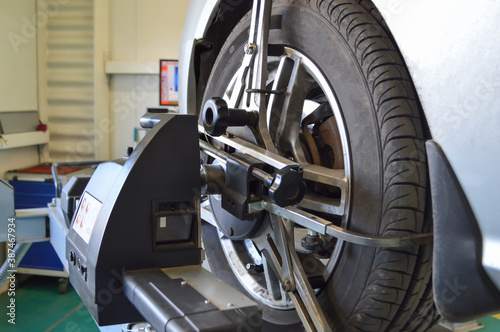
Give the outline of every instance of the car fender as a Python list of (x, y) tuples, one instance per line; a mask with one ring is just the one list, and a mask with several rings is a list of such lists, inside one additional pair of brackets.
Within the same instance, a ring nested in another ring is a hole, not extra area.
[(196, 41), (204, 38), (211, 23), (216, 14), (221, 0), (191, 0), (189, 5), (180, 45), (179, 64), (179, 112), (183, 114), (196, 114), (196, 88), (194, 58), (194, 50)]
[[(498, 256), (500, 245), (500, 228), (498, 224), (500, 213), (500, 175), (498, 171), (500, 142), (500, 62), (498, 57), (500, 45), (493, 36), (500, 35), (498, 20), (500, 13), (500, 2), (493, 0), (484, 0), (473, 2), (450, 0), (435, 1), (431, 0), (373, 0), (384, 18), (403, 56), (417, 91), (433, 141), (427, 144), (428, 150), (433, 204), (436, 238), (434, 257), (435, 299), (442, 314), (447, 318), (457, 320), (457, 315), (463, 313), (463, 318), (470, 317), (467, 307), (474, 308), (474, 301), (481, 303), (483, 299), (477, 285), (481, 285), (485, 293), (495, 294), (497, 300), (500, 287), (500, 260)], [(461, 292), (452, 303), (444, 295), (446, 290), (435, 287), (445, 287), (443, 278), (451, 282), (465, 267), (471, 276), (461, 282), (470, 288)], [(472, 248), (477, 251), (474, 255), (476, 262), (455, 261), (450, 257), (460, 255), (460, 250), (468, 251)], [(465, 210), (460, 219), (452, 210), (456, 208)], [(443, 169), (448, 171), (447, 180), (455, 183), (444, 183)], [(500, 310), (498, 301), (490, 310)], [(453, 190), (453, 194), (442, 190), (443, 186)], [(459, 233), (467, 229), (478, 229), (465, 234)], [(483, 269), (491, 281), (484, 276)], [(471, 246), (471, 240), (478, 245)]]

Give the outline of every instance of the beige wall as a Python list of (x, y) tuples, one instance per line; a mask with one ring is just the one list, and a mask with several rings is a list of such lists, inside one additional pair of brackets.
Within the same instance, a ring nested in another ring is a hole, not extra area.
[(11, 149), (0, 151), (0, 174), (3, 179), (6, 171), (16, 169), (25, 168), (36, 165), (40, 162), (39, 160), (38, 147), (34, 146), (30, 146), (32, 147), (27, 147)]
[[(156, 70), (159, 65), (159, 59), (178, 59), (181, 36), (189, 1), (181, 1), (169, 0), (165, 1), (149, 0), (110, 0), (109, 17), (109, 60), (114, 62), (119, 61), (128, 62), (153, 63), (145, 68), (147, 72)], [(134, 127), (138, 126), (139, 119), (146, 111), (148, 107), (159, 107), (159, 80), (157, 74), (144, 75), (114, 74), (110, 76), (110, 114), (113, 124), (113, 129), (111, 135), (111, 158), (117, 158), (124, 154), (127, 146), (133, 146)]]
[[(147, 71), (157, 71), (159, 59), (177, 59), (182, 31), (189, 1), (125, 0), (103, 0), (95, 3), (109, 3), (109, 13), (98, 19), (105, 28), (101, 29), (98, 24), (95, 32), (97, 41), (107, 44), (100, 48), (105, 50), (103, 58), (114, 63), (118, 61), (153, 64)], [(101, 116), (104, 128), (101, 133), (105, 141), (109, 133), (110, 149), (109, 156), (105, 149), (96, 157), (105, 159), (118, 157), (124, 154), (126, 147), (134, 145), (134, 128), (138, 126), (139, 118), (146, 112), (147, 107), (159, 107), (159, 82), (157, 74), (113, 74), (103, 77), (104, 83), (99, 87), (110, 98), (96, 107), (96, 119)], [(0, 16), (2, 20), (0, 26), (0, 42), (9, 43), (7, 36), (8, 32), (15, 32), (22, 38), (18, 54), (9, 57), (5, 52), (14, 50), (8, 45), (0, 44), (1, 77), (13, 77), (15, 82), (21, 82), (21, 88), (12, 89), (12, 85), (0, 90), (0, 107), (0, 111), (4, 110), (38, 109), (37, 101), (36, 62), (36, 37), (23, 36), (23, 29), (28, 31), (30, 27), (24, 27), (26, 19), (32, 19), (36, 6), (36, 0), (13, 1), (9, 0), (0, 0)], [(0, 177), (6, 170), (31, 166), (39, 163), (38, 146), (27, 147), (0, 151)], [(25, 60), (25, 65), (17, 65), (21, 59)], [(104, 71), (96, 67), (99, 73)], [(20, 92), (24, 97), (17, 96)], [(10, 26), (5, 28), (7, 22)]]
[(17, 111), (38, 110), (37, 93), (37, 61), (36, 52), (37, 42), (36, 20), (35, 16), (36, 0), (18, 1), (0, 0), (0, 112), (5, 111)]
[[(33, 22), (36, 6), (36, 0), (13, 1), (9, 0), (0, 0), (0, 112), (15, 111), (38, 110), (37, 99), (37, 56), (36, 49), (37, 35)], [(38, 147), (26, 147), (4, 150), (0, 150), (0, 178), (8, 170), (36, 165), (39, 161)]]

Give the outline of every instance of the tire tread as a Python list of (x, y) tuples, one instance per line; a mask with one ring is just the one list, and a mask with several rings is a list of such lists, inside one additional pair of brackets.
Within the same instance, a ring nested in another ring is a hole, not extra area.
[[(381, 148), (384, 162), (384, 197), (382, 219), (379, 235), (397, 235), (421, 233), (427, 226), (425, 204), (427, 184), (425, 148), (423, 144), (423, 132), (417, 95), (403, 60), (393, 42), (387, 26), (371, 1), (364, 0), (350, 1), (319, 1), (315, 3), (319, 11), (327, 14), (357, 58), (361, 70), (366, 78), (378, 119), (382, 142)], [(344, 330), (375, 331), (409, 331), (427, 329), (435, 320), (436, 313), (433, 304), (430, 270), (432, 250), (429, 245), (404, 249), (394, 249), (384, 248), (376, 250), (370, 275), (356, 307), (344, 323)]]

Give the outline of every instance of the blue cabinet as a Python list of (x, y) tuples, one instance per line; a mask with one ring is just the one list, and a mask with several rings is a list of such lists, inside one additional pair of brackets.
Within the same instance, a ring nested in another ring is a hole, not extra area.
[[(48, 203), (50, 203), (55, 195), (55, 188), (53, 183), (49, 182), (23, 181), (18, 181), (12, 180), (8, 182), (14, 187), (15, 205), (15, 209), (21, 209), (42, 207), (46, 207)], [(63, 271), (63, 266), (58, 257), (50, 242), (39, 242), (37, 243), (33, 243), (29, 250), (19, 265), (20, 268), (25, 268), (47, 270)]]

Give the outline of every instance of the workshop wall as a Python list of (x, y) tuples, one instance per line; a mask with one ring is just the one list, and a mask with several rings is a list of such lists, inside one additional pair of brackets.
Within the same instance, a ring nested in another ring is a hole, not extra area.
[(45, 156), (45, 160), (61, 162), (68, 162), (86, 160), (92, 160), (96, 158), (98, 145), (94, 133), (95, 104), (94, 81), (94, 49), (93, 45), (94, 35), (93, 27), (94, 23), (94, 15), (93, 0), (37, 0), (38, 33), (39, 93), (39, 103), (41, 112), (46, 115), (50, 131), (49, 156)]
[[(38, 110), (37, 99), (37, 74), (36, 31), (26, 23), (27, 18), (32, 19), (36, 6), (35, 1), (20, 1), (0, 0), (0, 112), (29, 111)], [(9, 149), (0, 149), (0, 178), (7, 170), (34, 165), (39, 162), (39, 155), (37, 146)]]
[[(6, 170), (31, 166), (43, 161), (69, 161), (85, 159), (107, 159), (120, 157), (125, 153), (126, 147), (134, 145), (134, 128), (138, 127), (139, 118), (145, 113), (148, 107), (159, 107), (159, 79), (158, 75), (159, 59), (178, 59), (180, 41), (189, 1), (120, 0), (80, 1), (56, 1), (58, 6), (44, 16), (46, 0), (12, 1), (0, 0), (1, 35), (5, 36), (14, 31), (23, 38), (17, 44), (21, 55), (15, 53), (9, 62), (6, 52), (12, 52), (11, 42), (6, 38), (1, 38), (0, 51), (0, 79), (5, 77), (0, 86), (0, 110), (39, 110), (41, 119), (48, 124), (51, 132), (50, 143), (50, 156), (47, 148), (34, 146), (4, 150), (0, 149), (0, 177)], [(95, 41), (88, 48), (75, 44), (77, 39), (73, 34), (84, 34)], [(78, 97), (85, 93), (85, 110), (69, 104), (60, 110), (59, 98), (81, 106)], [(81, 67), (93, 70), (94, 80), (91, 73), (81, 74), (82, 80), (77, 81), (73, 72)], [(85, 16), (78, 20), (69, 20), (62, 14), (75, 12)], [(30, 65), (14, 66), (14, 62), (23, 60), (29, 54)], [(40, 16), (45, 19), (41, 24), (35, 23), (27, 25), (26, 21)], [(131, 73), (127, 66), (142, 68), (137, 72)], [(61, 67), (58, 62), (66, 63), (74, 68)], [(113, 64), (124, 70), (109, 70)], [(84, 56), (85, 65), (76, 62)], [(56, 71), (61, 68), (64, 72), (64, 77)], [(86, 62), (93, 54), (94, 62)], [(40, 158), (39, 148), (44, 152)], [(72, 155), (68, 150), (76, 150)], [(67, 38), (70, 44), (63, 43)], [(92, 6), (94, 15), (92, 25)]]
[[(109, 13), (109, 62), (121, 68), (110, 74), (110, 117), (112, 121), (111, 134), (111, 157), (116, 158), (124, 155), (128, 146), (134, 146), (134, 128), (138, 127), (139, 119), (146, 111), (148, 107), (159, 107), (159, 78), (157, 73), (159, 65), (159, 59), (178, 59), (180, 41), (189, 1), (120, 0), (110, 0)], [(134, 74), (128, 73), (131, 67), (140, 69)]]
[(30, 146), (32, 147), (27, 147), (5, 150), (0, 151), (0, 177), (4, 178), (5, 173), (9, 170), (18, 169), (36, 165), (39, 163), (39, 156), (38, 147), (34, 146)]
[(36, 30), (32, 22), (32, 19), (35, 12), (36, 5), (35, 1), (13, 1), (0, 0), (0, 19), (2, 23), (0, 27), (1, 36), (0, 41), (0, 73), (0, 111), (17, 111), (38, 110), (37, 91), (37, 85)]

